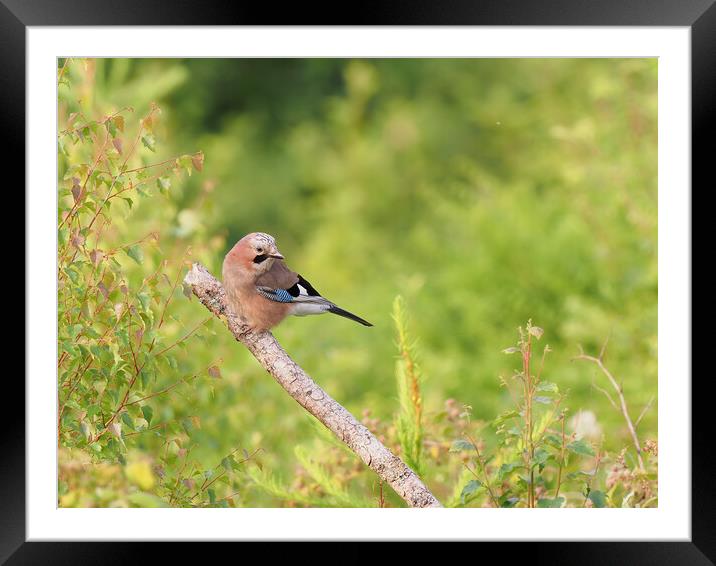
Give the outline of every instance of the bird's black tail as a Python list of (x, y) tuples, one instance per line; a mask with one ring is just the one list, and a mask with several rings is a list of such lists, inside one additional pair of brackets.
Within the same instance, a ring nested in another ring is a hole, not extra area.
[(363, 325), (370, 327), (374, 325), (365, 320), (345, 310), (333, 305), (328, 310), (328, 312), (350, 319)]

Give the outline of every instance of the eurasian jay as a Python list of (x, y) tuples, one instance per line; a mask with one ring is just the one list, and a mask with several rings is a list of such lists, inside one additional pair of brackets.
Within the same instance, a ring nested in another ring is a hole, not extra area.
[(321, 296), (317, 290), (300, 275), (292, 271), (286, 266), (283, 255), (278, 251), (274, 237), (258, 231), (247, 235), (237, 242), (224, 258), (222, 273), (223, 283), (231, 308), (255, 330), (259, 331), (271, 329), (289, 315), (303, 316), (328, 312), (348, 318), (366, 326), (373, 326), (369, 322), (337, 306)]

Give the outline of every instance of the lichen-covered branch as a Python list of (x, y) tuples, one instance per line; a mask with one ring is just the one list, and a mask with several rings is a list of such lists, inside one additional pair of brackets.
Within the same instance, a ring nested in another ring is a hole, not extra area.
[(319, 420), (352, 450), (412, 507), (442, 507), (438, 501), (417, 476), (404, 462), (390, 451), (363, 425), (348, 411), (330, 396), (297, 364), (292, 360), (270, 332), (254, 332), (228, 307), (222, 285), (201, 264), (194, 264), (184, 280), (205, 307), (215, 315), (225, 319), (228, 327), (237, 340), (244, 344), (260, 363), (296, 401)]

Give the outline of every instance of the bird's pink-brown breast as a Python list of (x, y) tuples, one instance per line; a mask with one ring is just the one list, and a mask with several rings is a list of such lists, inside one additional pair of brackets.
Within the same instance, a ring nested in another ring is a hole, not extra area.
[(242, 305), (243, 315), (250, 326), (255, 330), (261, 331), (270, 329), (277, 325), (290, 314), (290, 308), (289, 304), (272, 301), (264, 297), (257, 293), (246, 298)]
[(275, 261), (279, 265), (273, 266), (268, 272), (257, 278), (249, 266), (244, 265), (245, 259), (240, 254), (241, 248), (231, 250), (226, 256), (222, 271), (223, 283), (231, 309), (246, 321), (256, 331), (268, 330), (278, 324), (291, 313), (289, 304), (272, 301), (259, 294), (256, 289), (256, 285), (263, 285), (280, 288), (280, 283), (297, 280), (297, 276), (292, 272), (281, 262)]

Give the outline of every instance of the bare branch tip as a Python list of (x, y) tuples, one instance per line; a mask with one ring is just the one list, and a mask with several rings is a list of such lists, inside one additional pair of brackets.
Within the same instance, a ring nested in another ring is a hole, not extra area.
[(191, 266), (184, 278), (184, 282), (189, 285), (195, 285), (199, 283), (203, 275), (202, 271), (207, 272), (200, 263), (194, 262)]

